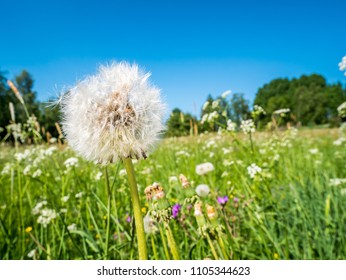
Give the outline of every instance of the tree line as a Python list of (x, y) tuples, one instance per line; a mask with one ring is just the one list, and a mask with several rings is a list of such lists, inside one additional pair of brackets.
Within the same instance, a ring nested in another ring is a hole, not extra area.
[[(226, 92), (219, 96), (214, 97), (209, 93), (198, 117), (187, 112), (183, 112), (178, 108), (173, 109), (167, 121), (166, 136), (176, 136), (191, 135), (207, 131), (216, 131), (221, 127), (227, 126), (227, 121), (232, 120), (235, 124), (240, 125), (241, 121), (250, 118), (253, 105), (261, 106), (267, 114), (262, 114), (257, 120), (258, 127), (263, 127), (272, 120), (273, 115), (277, 110), (285, 108), (290, 110), (285, 119), (295, 125), (301, 125), (306, 126), (326, 124), (330, 126), (337, 126), (341, 120), (337, 112), (337, 107), (346, 100), (346, 88), (340, 83), (328, 84), (324, 76), (313, 74), (291, 79), (284, 78), (275, 79), (259, 88), (255, 96), (253, 104), (245, 98), (243, 94)], [(37, 101), (37, 94), (34, 90), (34, 79), (28, 71), (24, 70), (11, 80), (22, 96), (27, 108), (26, 112), (9, 85), (5, 72), (0, 72), (0, 126), (1, 140), (7, 134), (6, 128), (12, 122), (23, 124), (27, 122), (28, 114), (35, 117), (40, 126), (43, 135), (48, 132), (53, 137), (58, 137), (59, 133), (55, 124), (60, 121), (60, 114), (58, 106), (46, 106), (50, 103)], [(16, 120), (12, 120), (9, 104), (12, 102)]]

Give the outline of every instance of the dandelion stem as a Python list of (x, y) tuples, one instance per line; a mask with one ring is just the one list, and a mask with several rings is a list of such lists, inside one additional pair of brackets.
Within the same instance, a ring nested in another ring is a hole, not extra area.
[(208, 233), (206, 236), (210, 247), (214, 258), (215, 260), (219, 260), (219, 258), (217, 254), (216, 250), (210, 237)]
[(144, 230), (143, 217), (142, 218), (140, 203), (135, 175), (135, 174), (131, 158), (124, 158), (123, 161), (128, 177), (129, 183), (134, 216), (136, 229), (138, 245), (139, 257), (140, 260), (146, 260), (148, 259), (147, 255), (147, 251), (145, 234)]
[(163, 246), (166, 258), (166, 260), (170, 260), (170, 257), (166, 243), (165, 237), (161, 226), (159, 226), (160, 234), (162, 241)]
[(107, 191), (107, 198), (108, 196), (107, 205), (107, 221), (106, 234), (106, 238), (105, 253), (104, 257), (106, 260), (108, 255), (109, 241), (110, 223), (111, 199), (111, 193), (109, 181), (108, 170), (106, 166), (105, 168), (105, 172)]
[(165, 228), (168, 241), (169, 246), (171, 250), (172, 255), (174, 260), (180, 260), (179, 252), (177, 247), (176, 244), (174, 237), (168, 223), (165, 223)]

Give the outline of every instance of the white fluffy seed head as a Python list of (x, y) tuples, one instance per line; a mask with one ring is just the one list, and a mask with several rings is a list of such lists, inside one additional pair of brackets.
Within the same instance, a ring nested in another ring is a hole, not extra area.
[(136, 158), (145, 158), (147, 154), (151, 152), (164, 128), (163, 121), (165, 106), (160, 97), (160, 90), (148, 82), (150, 74), (140, 70), (137, 65), (122, 62), (100, 67), (96, 75), (88, 77), (64, 94), (60, 100), (63, 118), (63, 131), (70, 146), (86, 159), (103, 163), (114, 162), (127, 157)]

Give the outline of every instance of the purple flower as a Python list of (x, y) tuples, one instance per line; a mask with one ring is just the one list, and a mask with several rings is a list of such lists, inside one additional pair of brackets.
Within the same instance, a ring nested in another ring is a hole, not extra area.
[(220, 197), (220, 195), (217, 199), (217, 202), (221, 205), (223, 206), (224, 205), (228, 202), (229, 198), (228, 200), (228, 196), (226, 196)]
[(179, 204), (175, 204), (172, 208), (172, 212), (173, 218), (176, 218), (177, 217), (179, 212), (181, 208), (181, 205)]
[(239, 202), (239, 198), (235, 197), (234, 196), (233, 200), (236, 204), (237, 203)]
[(131, 216), (129, 215), (127, 215), (126, 220), (126, 222), (131, 223)]

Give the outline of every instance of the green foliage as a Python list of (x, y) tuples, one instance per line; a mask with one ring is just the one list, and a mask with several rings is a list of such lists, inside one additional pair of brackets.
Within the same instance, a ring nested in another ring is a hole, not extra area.
[(258, 90), (255, 98), (254, 103), (263, 107), (267, 111), (266, 121), (270, 121), (271, 116), (274, 111), (283, 108), (289, 108), (291, 111), (291, 115), (292, 121), (306, 125), (324, 124), (328, 123), (332, 124), (337, 121), (337, 106), (346, 100), (346, 89), (343, 89), (341, 83), (328, 85), (324, 77), (316, 74), (313, 74), (308, 76), (304, 75), (299, 78), (290, 79), (276, 79), (265, 85)]
[(195, 117), (194, 117), (189, 113), (183, 113), (180, 109), (176, 108), (174, 108), (166, 124), (167, 127), (166, 134), (167, 137), (192, 135), (194, 132), (194, 125), (195, 125), (197, 121)]

